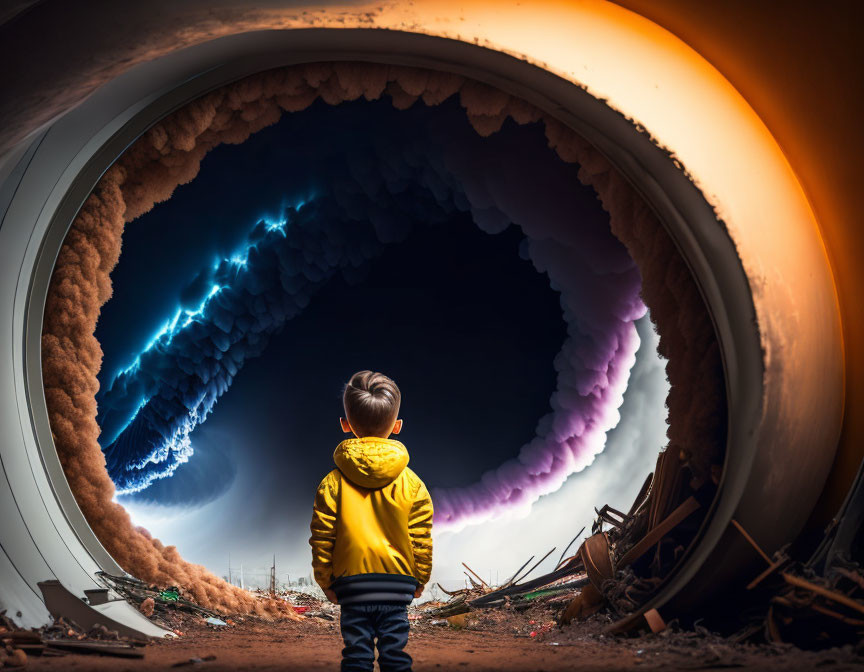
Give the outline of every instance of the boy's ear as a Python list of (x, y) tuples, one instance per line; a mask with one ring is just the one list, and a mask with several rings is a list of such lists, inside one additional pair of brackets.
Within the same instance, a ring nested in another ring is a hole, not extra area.
[(395, 422), (391, 433), (395, 435), (399, 434), (401, 432), (403, 424), (403, 420), (398, 418)]
[(340, 418), (340, 422), (342, 430), (345, 433), (352, 433), (352, 429), (347, 419), (343, 418)]

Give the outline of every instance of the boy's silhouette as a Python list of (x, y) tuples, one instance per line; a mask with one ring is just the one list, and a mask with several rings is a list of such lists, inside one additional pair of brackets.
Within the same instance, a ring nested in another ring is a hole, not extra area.
[(342, 430), (356, 436), (339, 444), (334, 454), (336, 466), (318, 486), (311, 525), (314, 577), (330, 600), (341, 605), (341, 629), (344, 642), (342, 670), (373, 670), (376, 638), (381, 671), (403, 671), (411, 669), (412, 659), (404, 650), (409, 634), (407, 606), (415, 596), (419, 598), (430, 576), (432, 556), (431, 532), (433, 509), (429, 493), (421, 480), (407, 465), (409, 458), (405, 445), (388, 437), (401, 431), (402, 420), (398, 418), (402, 393), (393, 381), (379, 372), (362, 371), (353, 375), (345, 389), (343, 399), (346, 417), (341, 419)]

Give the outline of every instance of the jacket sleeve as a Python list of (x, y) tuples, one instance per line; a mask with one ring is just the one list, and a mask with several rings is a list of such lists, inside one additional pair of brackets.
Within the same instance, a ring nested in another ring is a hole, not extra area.
[(419, 484), (409, 516), (409, 532), (414, 552), (415, 572), (415, 577), (421, 585), (427, 584), (431, 576), (433, 548), (431, 535), (433, 514), (433, 505), (427, 488), (418, 477)]
[(312, 521), (310, 526), (311, 534), (309, 542), (312, 548), (312, 562), (315, 581), (324, 589), (329, 588), (333, 580), (332, 571), (332, 560), (336, 534), (338, 479), (332, 471), (324, 479), (318, 487), (315, 498)]

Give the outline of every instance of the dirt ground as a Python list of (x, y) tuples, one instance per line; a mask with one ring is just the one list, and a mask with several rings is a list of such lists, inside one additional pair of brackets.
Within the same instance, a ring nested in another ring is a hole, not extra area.
[[(733, 668), (743, 670), (863, 670), (864, 661), (852, 647), (820, 652), (804, 652), (788, 647), (733, 645), (709, 633), (678, 632), (673, 629), (660, 634), (627, 638), (602, 636), (602, 621), (558, 628), (540, 615), (490, 615), (470, 618), (460, 627), (414, 620), (408, 649), (415, 660), (415, 671), (467, 670), (505, 672), (573, 670), (586, 671), (633, 670), (640, 669), (701, 670)], [(27, 670), (139, 672), (184, 669), (210, 672), (283, 670), (288, 671), (339, 670), (341, 643), (337, 619), (334, 623), (311, 617), (300, 622), (265, 622), (249, 619), (226, 626), (208, 626), (201, 621), (188, 623), (182, 637), (147, 645), (143, 660), (73, 655), (55, 658), (30, 658)]]

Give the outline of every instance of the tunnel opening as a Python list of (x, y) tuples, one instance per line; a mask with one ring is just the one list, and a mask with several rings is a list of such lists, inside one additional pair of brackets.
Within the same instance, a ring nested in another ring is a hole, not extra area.
[[(94, 336), (100, 309), (110, 295), (110, 274), (117, 262), (124, 225), (146, 213), (154, 203), (168, 198), (177, 185), (193, 179), (205, 154), (221, 143), (238, 143), (279, 119), (283, 112), (300, 112), (319, 98), (330, 106), (357, 98), (389, 97), (396, 109), (407, 109), (421, 98), (424, 105), (444, 105), (458, 100), (478, 136), (495, 138), (505, 124), (536, 126), (561, 160), (574, 166), (576, 177), (596, 192), (610, 219), (605, 224), (624, 245), (641, 273), (641, 294), (660, 335), (659, 350), (666, 359), (670, 385), (668, 446), (663, 454), (678, 466), (667, 480), (666, 510), (651, 512), (657, 521), (670, 512), (688, 490), (701, 492), (707, 510), (719, 479), (725, 441), (725, 399), (722, 366), (711, 319), (686, 264), (648, 206), (601, 154), (560, 122), (515, 98), (477, 82), (441, 72), (353, 63), (306, 65), (264, 73), (208, 94), (155, 125), (111, 167), (79, 214), (59, 256), (47, 302), (43, 338), (43, 363), (46, 393), (57, 449), (76, 498), (100, 540), (125, 570), (148, 580), (184, 583), (201, 603), (226, 606), (226, 594), (235, 608), (243, 597), (204, 573), (194, 575), (172, 547), (166, 549), (142, 531), (133, 528), (123, 507), (111, 501), (113, 486), (101, 461), (96, 398), (101, 345)], [(485, 208), (470, 213), (493, 230), (508, 219)], [(270, 225), (311, 212), (306, 204), (289, 206)], [(697, 536), (701, 516), (683, 529), (685, 546)], [(675, 548), (661, 571), (666, 577), (684, 556)], [(513, 487), (504, 499), (522, 496), (526, 489)], [(281, 236), (262, 220), (265, 235)]]

